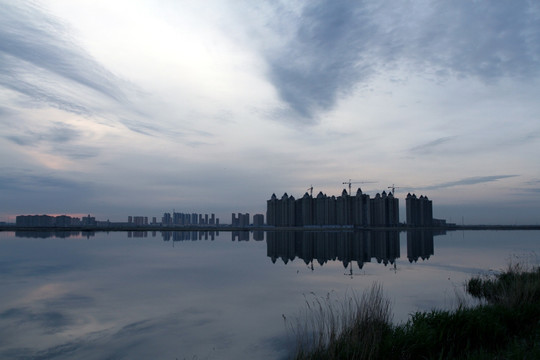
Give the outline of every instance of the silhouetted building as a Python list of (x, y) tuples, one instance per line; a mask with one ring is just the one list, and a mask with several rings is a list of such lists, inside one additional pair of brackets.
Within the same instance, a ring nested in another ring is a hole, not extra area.
[(241, 214), (243, 213), (237, 213), (239, 214), (232, 213), (231, 225), (233, 226), (242, 227), (246, 227), (250, 225), (250, 217), (249, 213)]
[(70, 216), (64, 215), (60, 215), (55, 217), (55, 226), (60, 227), (64, 227), (75, 226), (80, 224), (80, 219), (78, 218), (74, 218)]
[(384, 190), (381, 194), (377, 193), (375, 197), (371, 200), (370, 204), (371, 226), (377, 226), (389, 227), (399, 225), (399, 200), (393, 196), (391, 192), (387, 194)]
[(433, 218), (432, 201), (427, 198), (429, 197), (421, 195), (418, 199), (415, 194), (411, 194), (409, 193), (406, 198), (406, 221), (408, 226), (433, 226)]
[(16, 217), (16, 225), (23, 227), (51, 227), (55, 226), (55, 217), (47, 215), (20, 215)]
[(164, 226), (168, 226), (172, 225), (172, 218), (170, 213), (164, 213), (162, 219), (162, 225)]
[(81, 220), (81, 225), (84, 226), (96, 226), (97, 224), (95, 217), (91, 217), (89, 214), (87, 217), (83, 217)]
[(253, 217), (253, 225), (256, 226), (263, 226), (264, 224), (264, 215), (262, 214), (255, 214)]
[[(64, 227), (77, 226), (81, 225), (81, 219), (76, 217), (72, 217), (67, 215), (51, 216), (47, 215), (17, 215), (16, 218), (16, 226), (25, 227)], [(95, 226), (95, 218), (90, 218), (93, 219), (93, 223)]]
[(267, 224), (275, 226), (320, 226), (335, 225), (360, 227), (373, 226), (397, 226), (399, 222), (399, 200), (391, 193), (387, 194), (383, 191), (382, 195), (378, 194), (373, 200), (359, 188), (355, 196), (349, 195), (345, 189), (339, 197), (333, 196), (329, 197), (321, 192), (314, 198), (306, 192), (302, 198), (295, 200), (293, 196), (288, 196), (286, 192), (279, 200), (274, 193), (267, 202)]
[(148, 217), (140, 216), (133, 216), (133, 224), (137, 226), (141, 226), (148, 225)]

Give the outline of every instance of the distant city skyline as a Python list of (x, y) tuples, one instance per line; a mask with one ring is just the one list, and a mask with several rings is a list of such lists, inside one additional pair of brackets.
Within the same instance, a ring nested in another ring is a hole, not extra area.
[(312, 185), (315, 193), (340, 194), (348, 180), (372, 195), (394, 186), (400, 202), (400, 219), (405, 217), (404, 200), (408, 192), (428, 196), (434, 203), (432, 216), (460, 224), (540, 224), (540, 116), (540, 3), (532, 1), (501, 1), (339, 2), (328, 0), (305, 1), (241, 2), (230, 0), (186, 1), (74, 1), (52, 0), (20, 1), (0, 0), (0, 221), (13, 221), (17, 214), (67, 214), (122, 221), (129, 215), (159, 216), (176, 208), (195, 213), (211, 213), (228, 222), (232, 213), (264, 213), (267, 199), (274, 193), (301, 197)]

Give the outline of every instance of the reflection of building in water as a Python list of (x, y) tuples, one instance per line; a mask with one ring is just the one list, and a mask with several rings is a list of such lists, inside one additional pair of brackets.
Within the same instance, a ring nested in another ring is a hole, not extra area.
[(356, 261), (360, 269), (364, 264), (374, 258), (380, 263), (391, 264), (400, 256), (399, 232), (395, 231), (336, 232), (289, 232), (273, 231), (267, 233), (267, 255), (275, 263), (279, 257), (285, 264), (297, 257), (302, 259), (307, 265), (315, 261), (322, 265), (329, 261), (341, 261), (347, 268), (351, 262)]
[(76, 238), (84, 237), (89, 238), (95, 236), (95, 232), (91, 231), (15, 231), (15, 237), (28, 238), (65, 238), (78, 237)]
[(331, 225), (354, 226), (394, 226), (399, 225), (399, 200), (390, 193), (383, 192), (372, 199), (359, 188), (354, 196), (348, 194), (345, 189), (339, 197), (333, 196), (329, 197), (321, 192), (314, 198), (306, 192), (301, 199), (297, 199), (285, 193), (279, 200), (274, 193), (267, 203), (267, 224), (275, 226), (320, 226)]
[(434, 234), (432, 230), (407, 230), (407, 256), (410, 262), (417, 262), (420, 257), (423, 260), (427, 260), (432, 255), (434, 255)]
[(146, 231), (128, 231), (127, 233), (127, 237), (130, 238), (145, 238), (148, 236), (148, 232)]
[(207, 240), (210, 238), (211, 241), (214, 241), (215, 239), (216, 232), (212, 231), (161, 231), (163, 241), (190, 241)]
[(249, 241), (249, 231), (232, 231), (231, 234), (231, 240), (234, 241), (236, 240), (241, 241)]
[(264, 231), (260, 230), (255, 230), (253, 233), (253, 239), (256, 241), (260, 241), (264, 240)]

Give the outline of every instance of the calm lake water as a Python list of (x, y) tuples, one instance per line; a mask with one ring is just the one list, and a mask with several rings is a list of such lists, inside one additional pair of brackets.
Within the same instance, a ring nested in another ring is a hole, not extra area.
[(510, 262), (538, 265), (540, 252), (540, 231), (460, 231), (443, 234), (368, 232), (351, 233), (311, 232), (263, 233), (129, 232), (68, 233), (0, 232), (0, 359), (237, 359), (241, 358), (270, 359), (286, 358), (294, 337), (286, 329), (283, 318), (293, 319), (306, 310), (306, 301), (328, 296), (339, 299), (353, 292), (361, 293), (375, 282), (382, 284), (385, 293), (392, 299), (395, 323), (405, 321), (412, 312), (437, 308), (450, 308), (456, 305), (456, 293), (463, 293), (463, 284), (471, 276), (504, 269)]

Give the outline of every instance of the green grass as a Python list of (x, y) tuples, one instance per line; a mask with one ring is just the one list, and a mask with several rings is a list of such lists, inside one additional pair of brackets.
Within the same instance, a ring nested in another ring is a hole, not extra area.
[(540, 268), (524, 269), (517, 264), (498, 275), (471, 278), (465, 285), (468, 293), (482, 301), (480, 305), (473, 307), (461, 306), (454, 310), (435, 310), (428, 312), (418, 312), (412, 315), (405, 324), (392, 325), (390, 303), (384, 296), (380, 285), (375, 285), (360, 298), (354, 294), (343, 301), (332, 300), (330, 296), (307, 303), (308, 307), (304, 316), (291, 327), (297, 338), (297, 347), (293, 359), (540, 359)]
[(511, 307), (540, 302), (540, 268), (527, 269), (518, 264), (510, 264), (506, 270), (500, 274), (489, 277), (478, 277), (470, 279), (466, 285), (467, 292), (478, 299), (484, 300), (489, 304), (502, 305)]

